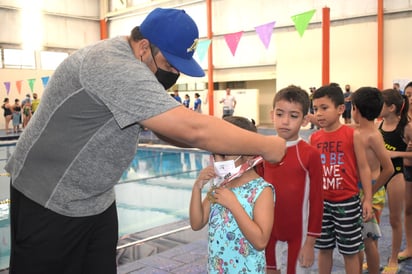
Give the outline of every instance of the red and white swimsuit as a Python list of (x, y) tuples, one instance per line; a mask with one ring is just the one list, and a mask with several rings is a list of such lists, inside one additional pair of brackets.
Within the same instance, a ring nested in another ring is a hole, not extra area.
[(266, 249), (267, 269), (280, 269), (280, 263), (276, 261), (276, 255), (282, 255), (277, 252), (276, 246), (278, 241), (287, 243), (288, 247), (287, 270), (287, 274), (294, 274), (299, 267), (297, 261), (300, 250), (306, 239), (306, 235), (319, 237), (321, 233), (323, 209), (322, 166), (319, 152), (312, 146), (301, 139), (287, 142), (287, 152), (282, 162), (277, 164), (272, 164), (265, 161), (263, 170), (258, 170), (266, 181), (272, 184), (275, 188), (276, 196), (274, 223), (270, 240)]

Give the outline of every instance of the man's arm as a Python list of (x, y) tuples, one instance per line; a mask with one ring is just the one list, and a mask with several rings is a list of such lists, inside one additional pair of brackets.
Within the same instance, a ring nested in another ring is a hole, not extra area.
[(230, 155), (260, 155), (266, 160), (272, 162), (279, 162), (284, 156), (286, 149), (286, 145), (285, 140), (277, 136), (265, 136), (242, 129), (223, 120), (212, 116), (200, 114), (189, 110), (183, 106), (178, 106), (163, 113), (140, 122), (140, 124), (174, 143), (181, 144), (206, 150), (215, 153)]

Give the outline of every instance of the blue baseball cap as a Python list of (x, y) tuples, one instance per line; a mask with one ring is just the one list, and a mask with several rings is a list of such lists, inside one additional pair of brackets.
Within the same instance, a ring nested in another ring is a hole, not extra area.
[(143, 36), (160, 49), (160, 50), (168, 62), (179, 71), (187, 75), (197, 77), (201, 77), (205, 75), (203, 70), (197, 62), (192, 58), (198, 42), (198, 28), (193, 20), (184, 10), (155, 8), (152, 12), (151, 11), (140, 25), (140, 30)]

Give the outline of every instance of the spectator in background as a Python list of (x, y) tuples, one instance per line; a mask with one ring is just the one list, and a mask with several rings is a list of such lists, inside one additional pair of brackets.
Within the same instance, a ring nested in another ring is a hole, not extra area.
[(24, 111), (25, 109), (25, 105), (28, 104), (30, 105), (30, 116), (31, 118), (31, 96), (30, 94), (26, 94), (26, 97), (21, 101), (22, 113), (22, 127), (25, 128), (25, 127), (28, 122), (28, 121), (30, 118), (28, 118), (29, 114), (26, 109), (27, 116)]
[(31, 98), (30, 94), (26, 94), (26, 97), (22, 100), (21, 105), (22, 107), (28, 102), (32, 103), (31, 102)]
[(22, 100), (26, 103), (22, 104), (23, 122), (23, 128), (25, 128), (30, 120), (32, 115), (31, 103), (30, 98), (27, 100)]
[(37, 93), (33, 93), (33, 99), (31, 103), (31, 110), (33, 115), (34, 113), (37, 109), (38, 106), (40, 102), (40, 99), (38, 99), (38, 95)]
[(183, 100), (183, 105), (187, 108), (189, 108), (190, 104), (190, 96), (187, 94), (185, 94), (184, 101)]
[(230, 88), (227, 88), (226, 91), (226, 96), (219, 101), (219, 103), (223, 103), (224, 104), (223, 109), (223, 117), (230, 116), (232, 116), (234, 112), (234, 110), (236, 106), (236, 99), (232, 94), (231, 96), (231, 92)]
[(195, 93), (195, 97), (194, 106), (193, 110), (199, 113), (203, 113), (202, 112), (201, 108), (202, 102), (200, 98), (200, 94), (199, 93)]
[(352, 108), (351, 97), (352, 93), (350, 90), (350, 85), (348, 84), (345, 85), (344, 101), (345, 109), (342, 115), (343, 119), (344, 117), (345, 124), (351, 124), (351, 114)]
[(20, 132), (21, 131), (19, 127), (20, 127), (21, 121), (21, 108), (20, 101), (19, 99), (15, 99), (15, 103), (12, 107), (12, 116), (13, 132), (16, 133)]
[(175, 100), (179, 102), (180, 103), (182, 103), (181, 96), (180, 98), (179, 94), (177, 90), (174, 91), (174, 96)]
[(405, 93), (400, 89), (400, 84), (396, 82), (397, 83), (393, 83), (393, 89), (397, 91), (402, 95)]
[(9, 102), (9, 98), (6, 97), (3, 102), (3, 103), (2, 107), (4, 111), (5, 125), (5, 132), (6, 134), (11, 133), (11, 130), (9, 130), (9, 125), (12, 118), (12, 112), (11, 107)]
[[(316, 89), (315, 87), (311, 87), (309, 88), (310, 92), (309, 97), (310, 101), (309, 112), (310, 114), (314, 114), (313, 105), (313, 93), (314, 93)], [(312, 121), (311, 124), (310, 129), (314, 129), (315, 125)]]

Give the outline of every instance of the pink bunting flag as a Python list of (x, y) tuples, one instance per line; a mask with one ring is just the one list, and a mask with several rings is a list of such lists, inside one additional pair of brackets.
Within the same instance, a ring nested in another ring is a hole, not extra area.
[(291, 17), (294, 23), (295, 23), (295, 27), (301, 37), (302, 37), (309, 24), (309, 23), (316, 11), (315, 9), (299, 14), (295, 15)]
[(17, 82), (16, 80), (16, 86), (19, 94), (21, 94), (21, 92), (22, 80), (18, 80)]
[(7, 96), (9, 95), (11, 84), (10, 82), (4, 82), (5, 88), (6, 88), (6, 92)]
[(235, 56), (236, 50), (239, 42), (243, 33), (243, 31), (241, 31), (239, 32), (233, 33), (224, 35), (226, 42), (230, 49), (233, 56)]
[(196, 49), (196, 52), (200, 61), (204, 61), (203, 60), (206, 55), (206, 53), (208, 49), (210, 44), (211, 44), (211, 40), (209, 39), (205, 40), (199, 41)]
[(257, 26), (256, 25), (255, 29), (266, 49), (268, 49), (268, 45), (269, 46), (272, 34), (275, 23), (275, 21), (263, 25)]
[(28, 83), (31, 91), (33, 94), (34, 84), (36, 79), (34, 78), (32, 79), (28, 79)]

